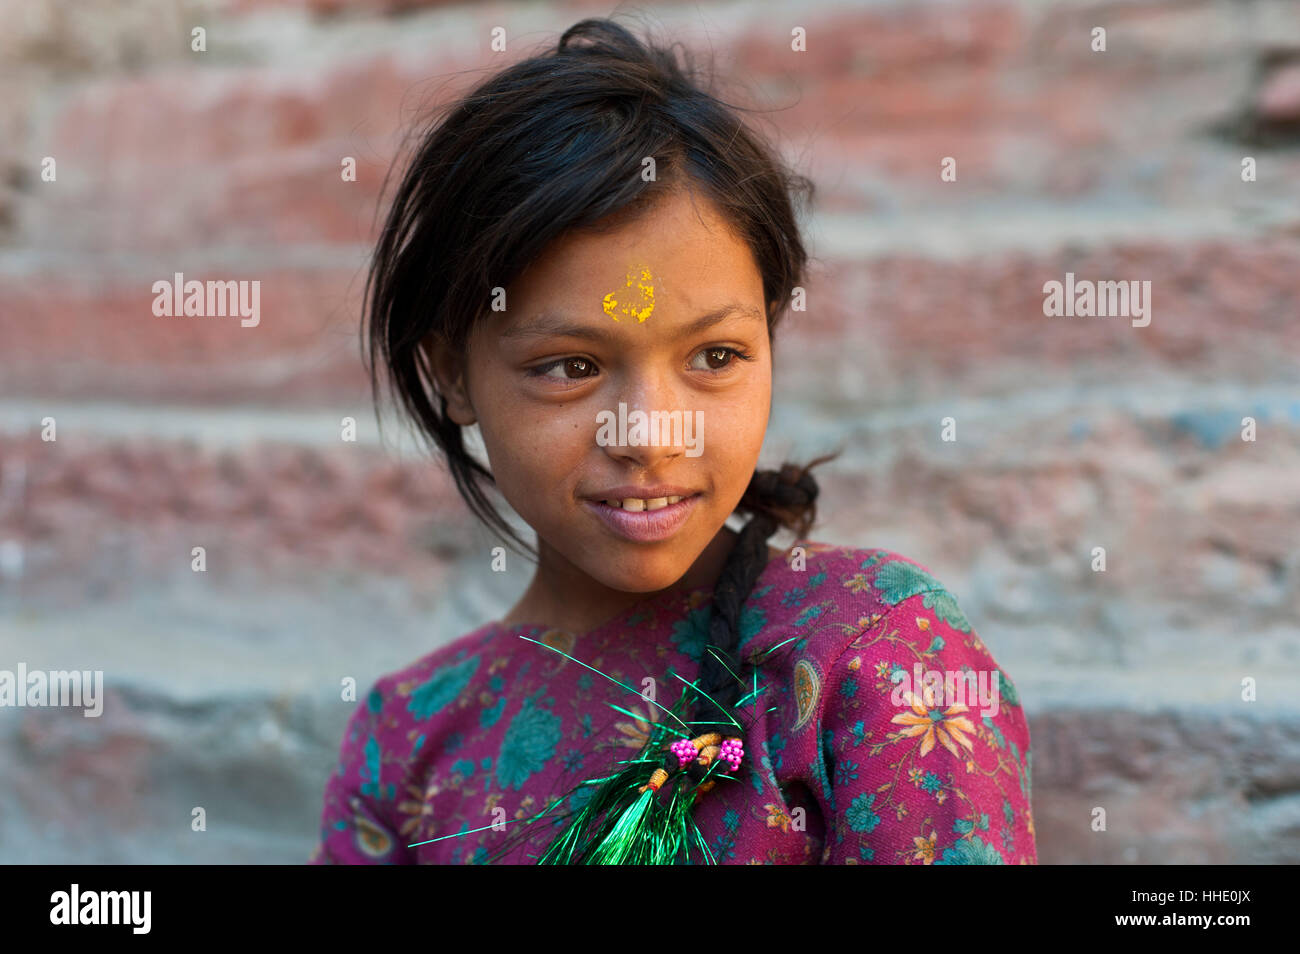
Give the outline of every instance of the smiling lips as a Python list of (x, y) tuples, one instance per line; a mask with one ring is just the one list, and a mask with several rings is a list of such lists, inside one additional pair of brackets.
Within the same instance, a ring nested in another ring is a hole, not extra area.
[[(633, 542), (652, 542), (667, 539), (679, 530), (695, 506), (700, 494), (680, 488), (650, 488), (640, 492), (658, 496), (620, 496), (636, 488), (611, 488), (604, 499), (587, 499), (582, 502), (613, 534)], [(667, 489), (681, 492), (667, 493)]]
[(630, 512), (651, 511), (661, 509), (671, 504), (677, 504), (683, 497), (679, 495), (652, 498), (646, 499), (639, 498), (607, 499), (601, 501), (610, 507), (619, 508)]

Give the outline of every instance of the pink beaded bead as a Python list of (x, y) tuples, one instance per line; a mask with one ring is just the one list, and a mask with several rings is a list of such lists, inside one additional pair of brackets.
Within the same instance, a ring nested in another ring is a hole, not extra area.
[(743, 746), (740, 740), (736, 739), (726, 739), (721, 744), (719, 753), (719, 757), (727, 762), (733, 772), (738, 770), (743, 756)]
[(697, 756), (697, 752), (693, 744), (688, 740), (678, 740), (672, 744), (671, 750), (678, 760), (680, 765), (684, 765), (694, 760)]

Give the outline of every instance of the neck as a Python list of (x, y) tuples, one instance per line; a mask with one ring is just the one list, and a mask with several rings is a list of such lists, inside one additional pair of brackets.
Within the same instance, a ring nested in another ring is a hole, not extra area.
[[(610, 588), (595, 580), (540, 540), (538, 544), (539, 562), (531, 582), (521, 599), (500, 621), (502, 626), (535, 625), (580, 634), (588, 632), (639, 603), (675, 588), (709, 588), (715, 584), (736, 541), (737, 533), (724, 526), (682, 577), (669, 587), (654, 592), (631, 592)], [(769, 547), (769, 559), (782, 551)]]

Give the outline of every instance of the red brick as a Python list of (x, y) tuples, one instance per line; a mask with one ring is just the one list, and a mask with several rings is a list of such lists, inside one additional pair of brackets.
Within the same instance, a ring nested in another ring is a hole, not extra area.
[(242, 328), (239, 317), (157, 317), (152, 312), (154, 280), (173, 280), (171, 272), (140, 276), (128, 285), (120, 277), (47, 274), (0, 277), (0, 295), (8, 304), (0, 314), (0, 338), (7, 342), (0, 359), (6, 393), (37, 393), (49, 397), (98, 394), (141, 399), (250, 401), (284, 395), (331, 396), (341, 402), (367, 400), (358, 341), (359, 279), (355, 271), (262, 271), (178, 265), (187, 279), (260, 280), (260, 324)]

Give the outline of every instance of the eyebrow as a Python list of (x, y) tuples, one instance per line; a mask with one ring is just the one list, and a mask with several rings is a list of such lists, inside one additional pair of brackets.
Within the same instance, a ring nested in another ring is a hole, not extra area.
[[(502, 332), (502, 338), (535, 338), (561, 336), (578, 338), (601, 342), (612, 342), (615, 337), (613, 329), (573, 322), (559, 315), (543, 312), (530, 321)], [(699, 317), (675, 333), (674, 340), (699, 334), (732, 316), (766, 322), (766, 316), (753, 306), (732, 302), (721, 306)]]

